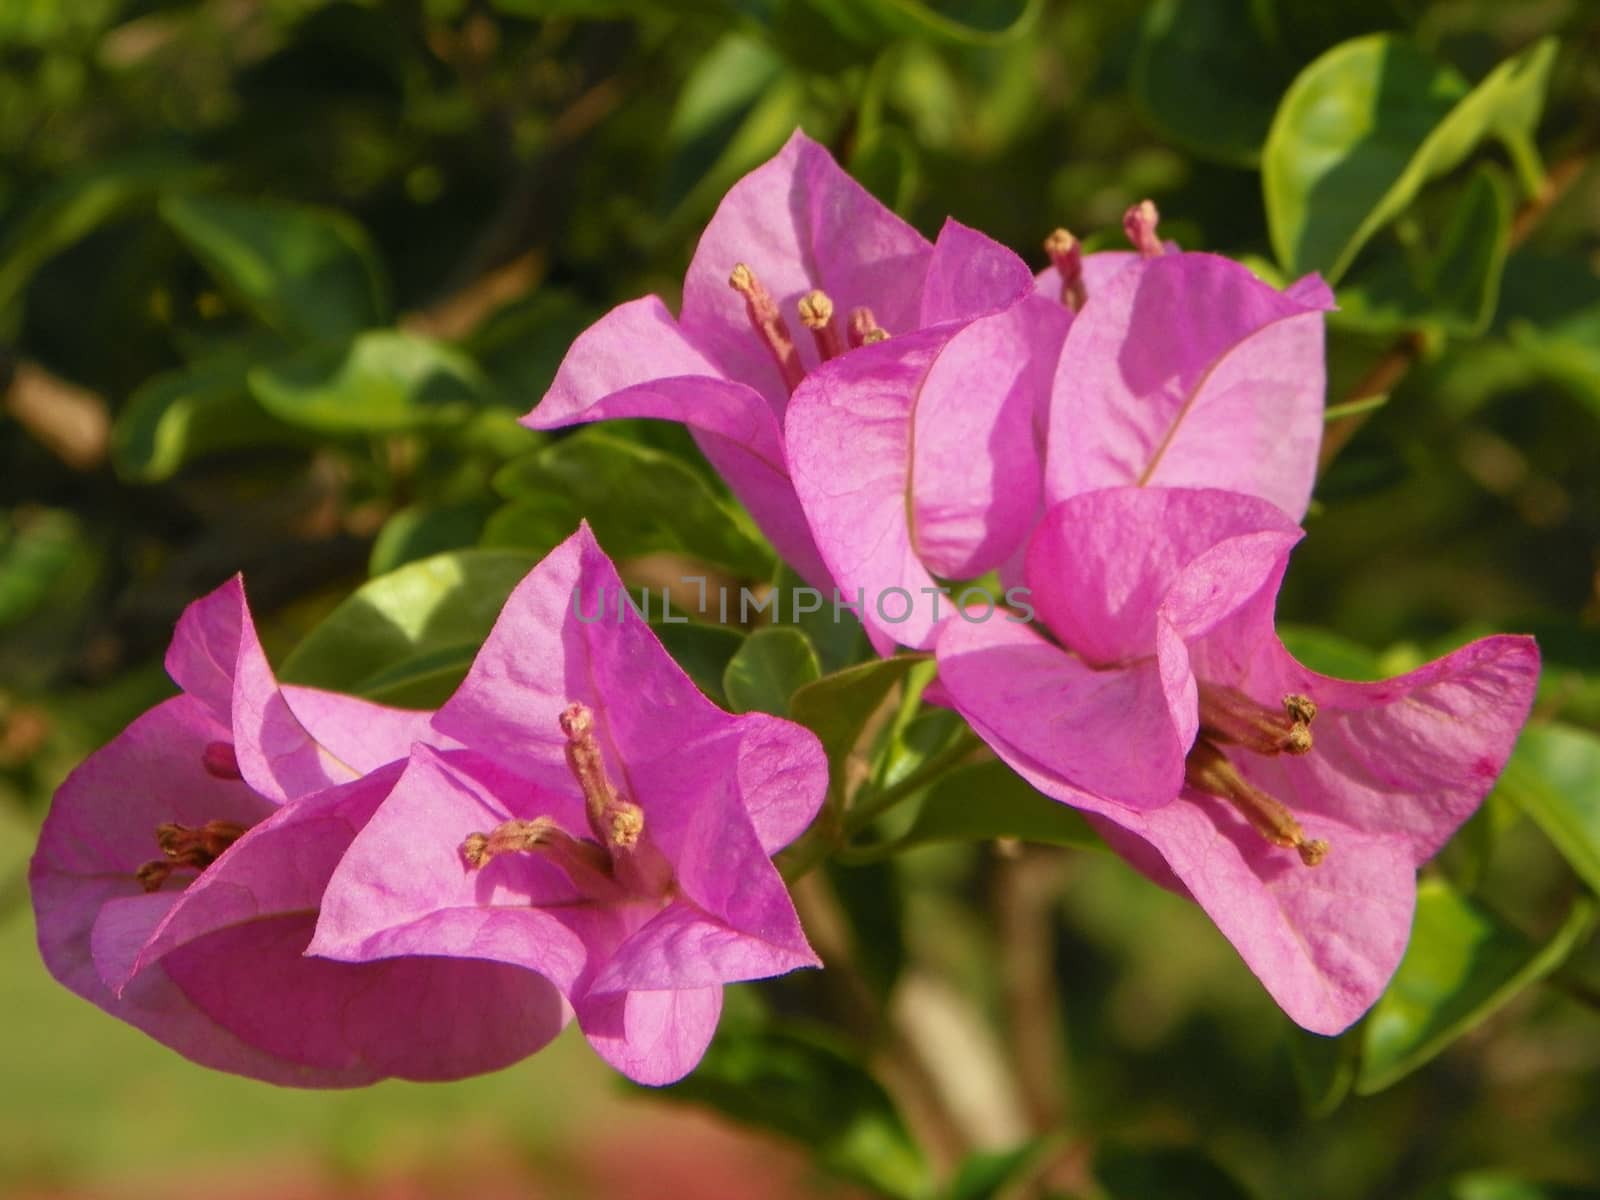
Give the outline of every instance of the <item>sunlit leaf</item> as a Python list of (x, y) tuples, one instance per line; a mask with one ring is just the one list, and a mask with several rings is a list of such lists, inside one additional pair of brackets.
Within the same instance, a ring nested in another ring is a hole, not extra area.
[(223, 287), (268, 325), (287, 333), (319, 341), (336, 341), (383, 323), (388, 317), (387, 286), (375, 252), (362, 228), (345, 215), (333, 211), (269, 201), (178, 191), (164, 196), (160, 213)]
[(493, 506), (487, 501), (470, 501), (464, 503), (444, 505), (411, 505), (396, 511), (385, 523), (375, 539), (369, 561), (369, 575), (380, 576), (411, 562), (449, 551), (469, 547), (475, 543)]
[(409, 564), (366, 583), (349, 596), (301, 641), (278, 672), (285, 681), (359, 694), (389, 697), (403, 685), (423, 677), (434, 690), (453, 673), (457, 681), (491, 628), (508, 594), (533, 566), (536, 558), (523, 552), (472, 550), (443, 554)]
[(460, 424), (493, 398), (489, 385), (470, 358), (441, 343), (400, 330), (375, 330), (360, 334), (346, 346), (314, 346), (285, 361), (253, 368), (247, 377), (251, 392), (268, 412), (286, 422), (326, 434), (379, 434)]
[(822, 672), (815, 651), (803, 633), (793, 628), (770, 627), (751, 633), (729, 662), (724, 677), (724, 692), (734, 712), (763, 711), (780, 717), (789, 715), (790, 699), (799, 688), (818, 679)]
[(1331, 281), (1339, 278), (1371, 236), (1401, 213), (1428, 180), (1455, 168), (1488, 136), (1504, 141), (1528, 175), (1531, 133), (1539, 118), (1556, 43), (1548, 38), (1502, 64), (1471, 90), (1457, 72), (1430, 59), (1408, 39), (1379, 33), (1344, 43), (1316, 60), (1297, 77), (1277, 111), (1263, 152), (1262, 173), (1269, 227), (1275, 252), (1290, 275), (1318, 270)]
[(1538, 945), (1457, 893), (1441, 879), (1428, 879), (1421, 884), (1409, 948), (1394, 978), (1364, 1024), (1362, 1060), (1355, 1088), (1359, 1095), (1382, 1090), (1417, 1069), (1505, 1005), (1520, 992), (1555, 969), (1593, 927), (1596, 909), (1586, 901), (1576, 904), (1553, 937)]

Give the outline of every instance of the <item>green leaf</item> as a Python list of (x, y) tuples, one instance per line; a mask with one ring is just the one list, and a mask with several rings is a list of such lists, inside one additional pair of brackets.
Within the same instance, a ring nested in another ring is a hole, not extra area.
[(746, 638), (738, 630), (727, 627), (675, 620), (669, 623), (651, 622), (651, 628), (671, 655), (705, 694), (721, 707), (728, 708), (729, 702), (723, 688), (723, 681), (729, 664)]
[(162, 187), (171, 185), (174, 176), (193, 173), (194, 168), (182, 160), (163, 155), (142, 154), (103, 162), (67, 177), (45, 191), (24, 216), (8, 221), (9, 233), (0, 246), (0, 331), (13, 335), (20, 315), (19, 300), (34, 274), (43, 263), (109, 221), (137, 207), (150, 203)]
[(780, 561), (774, 578), (772, 620), (773, 625), (792, 625), (805, 633), (816, 650), (824, 671), (837, 671), (852, 663), (867, 646), (865, 630), (853, 609), (845, 606), (843, 598), (836, 607), (832, 594), (822, 598), (817, 589), (811, 589), (787, 564)]
[(544, 290), (498, 309), (463, 341), (462, 347), (476, 362), (495, 387), (503, 401), (520, 413), (530, 410), (542, 399), (570, 345), (597, 315), (575, 297), (561, 291)]
[(846, 762), (867, 724), (889, 693), (924, 656), (900, 655), (893, 658), (866, 663), (825, 676), (800, 688), (790, 698), (790, 716), (818, 735), (828, 756), (830, 775), (830, 788), (837, 796), (845, 784)]
[(444, 552), (470, 547), (475, 543), (491, 510), (490, 504), (481, 500), (447, 505), (414, 505), (398, 510), (384, 523), (375, 540), (369, 560), (369, 574), (376, 577), (386, 574), (408, 563)]
[(1237, 166), (1256, 166), (1279, 99), (1294, 76), (1292, 64), (1262, 34), (1253, 0), (1159, 0), (1144, 13), (1131, 77), (1133, 91), (1152, 123), (1173, 140), (1201, 156)]
[(1094, 1172), (1109, 1200), (1153, 1200), (1166, 1197), (1181, 1197), (1185, 1200), (1253, 1200), (1253, 1194), (1200, 1149), (1189, 1147), (1148, 1147), (1114, 1144), (1104, 1148), (1095, 1157)]
[(388, 316), (387, 285), (374, 250), (362, 228), (343, 214), (318, 208), (201, 193), (176, 193), (162, 197), (160, 213), (218, 282), (266, 324), (296, 337), (338, 342), (364, 329), (384, 324)]
[(1031, 27), (1041, 7), (1041, 0), (809, 0), (809, 5), (823, 15), (842, 35), (857, 41), (877, 41), (887, 36), (906, 36), (967, 45), (990, 45), (1021, 35)]
[(1487, 137), (1498, 138), (1526, 163), (1556, 45), (1548, 38), (1501, 64), (1473, 90), (1453, 69), (1434, 62), (1407, 39), (1382, 33), (1343, 43), (1316, 60), (1297, 77), (1277, 111), (1262, 155), (1263, 186), (1272, 242), (1279, 261), (1291, 275), (1319, 269), (1330, 282), (1338, 280), (1370, 237), (1406, 209), (1428, 180), (1454, 169)]
[(473, 549), (434, 556), (369, 581), (342, 602), (306, 636), (284, 662), (279, 673), (284, 681), (362, 695), (392, 697), (399, 689), (423, 680), (431, 693), (452, 675), (458, 680), (492, 626), (512, 588), (530, 571), (535, 558), (525, 553)]
[(1363, 1025), (1363, 1053), (1355, 1090), (1362, 1095), (1379, 1092), (1418, 1068), (1497, 1011), (1517, 994), (1558, 967), (1594, 925), (1595, 908), (1587, 902), (1577, 903), (1551, 939), (1539, 946), (1460, 895), (1441, 879), (1429, 879), (1421, 883), (1410, 944), (1395, 976)]
[(403, 331), (386, 329), (365, 332), (344, 346), (313, 346), (283, 362), (258, 366), (248, 373), (249, 390), (269, 413), (291, 424), (332, 435), (381, 434), (460, 424), (493, 398), (488, 384), (470, 358), (441, 343)]
[(1600, 738), (1588, 731), (1560, 724), (1529, 725), (1524, 731), (1500, 781), (1500, 789), (1530, 815), (1593, 892), (1600, 893)]
[(1594, 1200), (1594, 1188), (1535, 1182), (1500, 1170), (1483, 1170), (1463, 1174), (1426, 1193), (1424, 1200)]
[(1424, 328), (1458, 336), (1474, 336), (1486, 330), (1493, 316), (1508, 250), (1512, 203), (1508, 187), (1497, 170), (1487, 164), (1476, 171), (1452, 211), (1437, 250), (1412, 257), (1391, 253), (1369, 268), (1356, 272), (1338, 292), (1339, 309), (1330, 315), (1330, 324), (1360, 332), (1388, 333)]
[(928, 1170), (886, 1092), (857, 1063), (847, 1048), (822, 1031), (790, 1025), (751, 1030), (726, 1020), (697, 1068), (687, 1079), (653, 1094), (706, 1104), (739, 1123), (776, 1132), (803, 1145), (826, 1168), (891, 1197), (921, 1196), (927, 1184)]
[(938, 1194), (938, 1200), (988, 1200), (1002, 1194), (1006, 1188), (1020, 1184), (1035, 1171), (1042, 1152), (1055, 1140), (1049, 1137), (1038, 1137), (1009, 1150), (971, 1153), (962, 1161), (951, 1181)]
[(483, 536), (485, 545), (520, 546), (543, 550), (570, 534), (580, 518), (587, 518), (600, 542), (614, 559), (626, 559), (657, 552), (676, 553), (748, 578), (764, 577), (771, 569), (771, 553), (746, 515), (718, 494), (697, 471), (669, 454), (622, 440), (600, 429), (585, 429), (507, 465), (495, 478), (495, 489), (512, 500), (491, 518)]
[(910, 830), (898, 844), (904, 847), (942, 841), (983, 841), (1007, 837), (1040, 844), (1104, 849), (1104, 844), (1084, 817), (1073, 809), (1037, 791), (1001, 761), (991, 761), (959, 768), (936, 782), (925, 797)]
[(1354, 1033), (1328, 1037), (1312, 1034), (1286, 1021), (1285, 1026), (1291, 1069), (1306, 1112), (1314, 1118), (1324, 1117), (1336, 1110), (1350, 1092), (1355, 1080), (1359, 1064), (1359, 1036)]
[(679, 204), (714, 166), (728, 143), (783, 74), (783, 61), (767, 42), (737, 32), (727, 34), (703, 54), (685, 81), (666, 131), (666, 141), (671, 150), (665, 181), (664, 201), (669, 205)]
[(788, 716), (790, 697), (801, 687), (818, 679), (822, 673), (815, 651), (804, 634), (793, 628), (770, 627), (758, 630), (748, 637), (726, 666), (723, 689), (734, 712), (760, 711), (779, 716)]
[(19, 623), (60, 597), (61, 588), (81, 569), (85, 559), (85, 532), (77, 517), (64, 510), (37, 508), (21, 513), (0, 513), (0, 629)]
[(172, 477), (187, 463), (210, 454), (249, 447), (303, 442), (306, 435), (267, 413), (251, 395), (245, 382), (251, 359), (243, 355), (229, 354), (198, 361), (188, 366), (151, 377), (137, 389), (117, 417), (112, 433), (111, 453), (114, 466), (124, 478), (141, 482), (158, 482)]
[(1341, 679), (1357, 681), (1374, 681), (1383, 677), (1376, 654), (1366, 647), (1324, 629), (1282, 624), (1277, 631), (1285, 646), (1296, 659), (1314, 671)]

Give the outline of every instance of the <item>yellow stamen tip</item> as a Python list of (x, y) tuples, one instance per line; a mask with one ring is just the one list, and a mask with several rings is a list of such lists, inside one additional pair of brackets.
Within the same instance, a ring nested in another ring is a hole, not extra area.
[(1303, 841), (1295, 847), (1302, 861), (1306, 866), (1314, 867), (1320, 864), (1326, 856), (1330, 848), (1329, 843), (1322, 839)]
[(798, 310), (801, 321), (808, 328), (814, 330), (826, 327), (832, 318), (834, 310), (833, 303), (826, 293), (820, 290), (814, 290), (799, 298)]

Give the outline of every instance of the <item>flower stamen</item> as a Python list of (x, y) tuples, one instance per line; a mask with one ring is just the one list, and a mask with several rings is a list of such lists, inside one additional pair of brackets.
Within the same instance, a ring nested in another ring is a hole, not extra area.
[(1126, 211), (1123, 221), (1125, 234), (1141, 256), (1148, 259), (1161, 256), (1165, 251), (1157, 234), (1159, 213), (1152, 201), (1146, 199)]
[(847, 337), (848, 345), (853, 348), (876, 343), (887, 339), (890, 335), (879, 326), (871, 309), (863, 306), (853, 309), (849, 315), (847, 326)]
[(744, 298), (751, 325), (770, 351), (788, 390), (792, 393), (804, 378), (804, 370), (791, 334), (773, 298), (745, 263), (739, 263), (731, 270), (729, 285)]
[(246, 826), (231, 821), (213, 820), (200, 827), (190, 827), (175, 823), (161, 823), (156, 830), (156, 842), (165, 858), (142, 864), (134, 874), (145, 891), (155, 892), (177, 870), (187, 868), (199, 872), (204, 870), (246, 832)]
[(1072, 234), (1063, 228), (1057, 228), (1045, 239), (1044, 247), (1061, 280), (1060, 301), (1070, 311), (1075, 313), (1081, 310), (1087, 300), (1086, 286), (1083, 277), (1083, 260), (1081, 244)]
[(814, 289), (799, 299), (798, 310), (802, 324), (812, 332), (821, 361), (827, 361), (843, 353), (845, 348), (837, 328), (833, 321), (834, 307), (830, 297), (819, 289)]
[(1246, 781), (1219, 748), (1202, 735), (1196, 742), (1186, 760), (1185, 779), (1188, 786), (1226, 801), (1242, 814), (1259, 835), (1273, 845), (1296, 850), (1303, 864), (1314, 867), (1322, 862), (1329, 850), (1329, 844), (1324, 839), (1308, 839), (1296, 818), (1282, 802)]
[(573, 702), (559, 717), (560, 726), (567, 739), (566, 756), (569, 767), (583, 792), (591, 830), (604, 846), (630, 850), (636, 845), (644, 829), (644, 814), (639, 806), (621, 796), (607, 775), (601, 750), (594, 733), (594, 716), (592, 710), (580, 702)]
[(1310, 726), (1317, 713), (1317, 706), (1310, 698), (1299, 694), (1289, 694), (1282, 697), (1281, 712), (1260, 704), (1239, 689), (1200, 681), (1198, 688), (1201, 731), (1217, 741), (1237, 744), (1252, 752), (1269, 756), (1284, 753), (1295, 755), (1309, 753), (1314, 746)]

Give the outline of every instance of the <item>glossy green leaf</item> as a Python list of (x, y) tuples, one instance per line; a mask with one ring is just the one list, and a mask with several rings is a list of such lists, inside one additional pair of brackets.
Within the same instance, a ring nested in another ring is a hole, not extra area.
[(809, 0), (809, 5), (826, 18), (841, 34), (854, 40), (869, 41), (886, 36), (908, 36), (961, 44), (990, 44), (1020, 35), (1030, 28), (1041, 6), (1040, 0)]
[(793, 628), (771, 627), (758, 630), (747, 638), (728, 664), (724, 677), (724, 692), (734, 712), (760, 711), (779, 716), (789, 716), (790, 699), (799, 688), (818, 679), (822, 673), (815, 651), (803, 633)]
[(709, 698), (723, 708), (729, 708), (729, 701), (723, 689), (723, 681), (730, 662), (745, 640), (744, 635), (734, 628), (675, 620), (667, 623), (651, 622), (651, 628), (674, 659)]
[(847, 606), (843, 596), (836, 605), (832, 593), (824, 596), (819, 589), (812, 589), (785, 563), (779, 561), (774, 580), (770, 619), (774, 625), (792, 625), (805, 633), (815, 649), (825, 672), (841, 670), (862, 656), (867, 647), (865, 630), (853, 609)]
[(1004, 763), (992, 761), (959, 768), (935, 783), (925, 797), (910, 830), (898, 845), (906, 847), (940, 841), (983, 841), (998, 838), (1014, 838), (1040, 844), (1104, 849), (1104, 844), (1081, 813), (1037, 791)]
[(1181, 1197), (1185, 1200), (1254, 1200), (1253, 1194), (1203, 1151), (1192, 1147), (1139, 1146), (1112, 1144), (1102, 1149), (1094, 1158), (1094, 1172), (1108, 1200), (1154, 1200), (1167, 1197)]
[(1452, 211), (1436, 250), (1412, 256), (1393, 252), (1350, 277), (1338, 292), (1339, 309), (1328, 318), (1334, 326), (1369, 333), (1392, 333), (1425, 328), (1457, 336), (1473, 336), (1486, 330), (1493, 316), (1507, 254), (1512, 204), (1508, 186), (1496, 169), (1485, 165), (1476, 171)]
[(1590, 731), (1559, 724), (1542, 724), (1526, 727), (1501, 780), (1500, 789), (1528, 813), (1591, 889), (1600, 894), (1600, 738)]
[(901, 655), (893, 658), (866, 663), (824, 676), (796, 691), (790, 699), (790, 716), (819, 735), (828, 756), (830, 772), (830, 788), (837, 793), (845, 785), (847, 760), (871, 718), (893, 689), (924, 656)]
[(1267, 39), (1257, 21), (1258, 4), (1250, 0), (1159, 0), (1144, 12), (1132, 77), (1134, 93), (1151, 121), (1168, 137), (1201, 156), (1248, 168), (1257, 164), (1279, 99), (1294, 76), (1293, 64)]
[(690, 193), (721, 156), (725, 146), (784, 72), (783, 60), (768, 43), (741, 32), (728, 33), (705, 52), (686, 79), (666, 131), (666, 143), (672, 148), (665, 185), (665, 201), (674, 206)]
[(170, 193), (161, 200), (161, 214), (207, 268), (220, 285), (268, 325), (295, 336), (332, 342), (384, 323), (388, 317), (387, 286), (375, 252), (362, 228), (344, 215), (330, 210), (203, 193)]
[(374, 542), (368, 568), (370, 576), (381, 576), (410, 562), (474, 545), (492, 509), (488, 502), (476, 501), (447, 505), (412, 505), (397, 511), (384, 523)]
[(169, 479), (188, 463), (209, 454), (252, 447), (303, 442), (306, 434), (268, 414), (249, 392), (246, 380), (250, 360), (241, 355), (225, 355), (151, 377), (132, 396), (117, 417), (112, 433), (111, 458), (118, 472), (126, 478), (144, 483)]
[(1555, 969), (1594, 926), (1595, 908), (1587, 902), (1576, 904), (1555, 934), (1540, 946), (1460, 895), (1441, 879), (1430, 879), (1421, 883), (1410, 944), (1393, 980), (1368, 1017), (1363, 1028), (1363, 1054), (1355, 1089), (1359, 1095), (1380, 1091), (1415, 1070), (1493, 1014), (1517, 994)]
[(697, 1069), (686, 1079), (654, 1094), (709, 1105), (734, 1121), (780, 1134), (807, 1148), (826, 1169), (863, 1183), (881, 1195), (906, 1198), (921, 1195), (928, 1181), (928, 1170), (886, 1092), (856, 1061), (849, 1048), (824, 1031), (798, 1026), (747, 1027), (726, 1019)]
[[(495, 488), (512, 501), (492, 517), (484, 533), (485, 545), (514, 545), (543, 550), (571, 533), (580, 518), (587, 518), (608, 554), (620, 560), (663, 551), (725, 569), (743, 578), (760, 578), (771, 570), (771, 553), (747, 516), (736, 505), (720, 496), (696, 470), (669, 454), (623, 440), (602, 429), (585, 429), (505, 466), (495, 479)], [(739, 600), (730, 594), (730, 617)]]
[(329, 435), (381, 434), (460, 424), (484, 405), (492, 402), (491, 388), (471, 359), (448, 346), (414, 334), (392, 329), (364, 332), (345, 346), (313, 346), (286, 361), (258, 366), (248, 373), (250, 391), (266, 411), (286, 422)]
[(507, 596), (535, 564), (532, 555), (512, 551), (461, 550), (424, 559), (367, 582), (348, 597), (302, 640), (281, 666), (280, 677), (289, 682), (391, 699), (398, 689), (424, 678), (431, 688), (454, 671), (458, 680), (495, 621)]
[(479, 325), (462, 343), (462, 347), (477, 363), (507, 405), (520, 414), (535, 408), (547, 391), (562, 360), (574, 340), (598, 314), (570, 294), (543, 289), (526, 298), (504, 306)]
[(1472, 90), (1455, 70), (1432, 61), (1408, 39), (1379, 33), (1344, 43), (1312, 63), (1297, 78), (1280, 104), (1263, 151), (1262, 174), (1270, 234), (1279, 261), (1291, 275), (1316, 270), (1335, 282), (1371, 236), (1405, 210), (1428, 180), (1452, 170), (1487, 137), (1498, 138), (1526, 163), (1555, 49), (1553, 40), (1542, 41), (1501, 64)]

